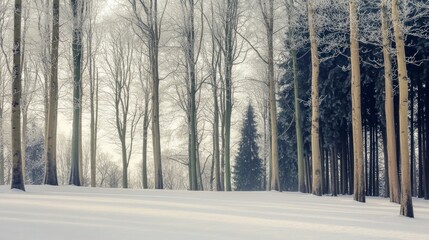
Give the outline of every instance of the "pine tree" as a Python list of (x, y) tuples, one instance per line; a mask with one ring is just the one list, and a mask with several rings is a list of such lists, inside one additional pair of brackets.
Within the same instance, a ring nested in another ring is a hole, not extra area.
[(263, 175), (264, 169), (263, 170), (262, 160), (259, 156), (259, 150), (258, 146), (256, 142), (257, 136), (256, 125), (253, 107), (249, 103), (248, 109), (243, 122), (243, 126), (241, 132), (241, 139), (239, 145), (239, 149), (234, 166), (233, 177), (235, 184), (235, 190), (240, 191), (249, 191), (262, 190)]

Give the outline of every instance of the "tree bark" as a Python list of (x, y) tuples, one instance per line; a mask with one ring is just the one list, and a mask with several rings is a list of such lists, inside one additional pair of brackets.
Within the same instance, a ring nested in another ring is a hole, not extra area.
[(352, 116), (353, 132), (354, 170), (354, 200), (361, 202), (365, 202), (365, 167), (363, 159), (362, 138), (362, 130), (361, 107), (361, 85), (359, 52), (358, 31), (358, 23), (356, 1), (354, 0), (350, 0), (350, 48), (351, 54), (352, 76), (351, 92), (352, 94)]
[(231, 191), (231, 177), (230, 154), (231, 146), (230, 142), (231, 136), (230, 137), (231, 128), (232, 100), (232, 72), (233, 64), (234, 38), (233, 36), (235, 33), (237, 21), (236, 22), (237, 12), (237, 0), (227, 0), (226, 17), (225, 28), (226, 26), (225, 39), (225, 115), (224, 113), (225, 121), (225, 141), (224, 150), (225, 174), (225, 191)]
[(14, 28), (13, 51), (12, 91), (12, 101), (11, 108), (12, 106), (11, 121), (12, 149), (12, 176), (11, 189), (19, 189), (25, 192), (25, 187), (23, 175), (23, 171), (21, 149), (21, 79), (21, 21), (22, 5), (21, 0), (15, 0), (14, 19)]
[(396, 143), (395, 133), (394, 102), (393, 88), (392, 77), (392, 71), (390, 51), (389, 51), (391, 44), (389, 34), (389, 26), (387, 4), (387, 0), (383, 0), (381, 6), (382, 26), (383, 48), (384, 66), (385, 88), (385, 109), (386, 131), (387, 147), (388, 169), (389, 189), (391, 202), (400, 203), (399, 184), (397, 170)]
[[(296, 133), (297, 149), (298, 171), (298, 190), (303, 193), (306, 193), (306, 189), (304, 171), (304, 148), (301, 124), (301, 110), (299, 100), (299, 84), (298, 75), (297, 56), (296, 47), (291, 46), (291, 54), (293, 71), (294, 85), (294, 99), (295, 121)], [(289, 22), (291, 23), (291, 17), (293, 9), (294, 2), (293, 0), (289, 0), (288, 12)], [(294, 31), (290, 23), (289, 24), (289, 35), (290, 39), (294, 39)], [(292, 44), (292, 41), (289, 42)]]
[(147, 147), (149, 120), (149, 98), (145, 98), (144, 118), (143, 121), (143, 150), (142, 169), (142, 181), (143, 189), (147, 189), (148, 187), (147, 165)]
[[(5, 161), (4, 154), (4, 139), (2, 134), (0, 137), (0, 185), (4, 185), (4, 159)], [(0, 102), (0, 132), (4, 133), (3, 124), (3, 103), (4, 99), (3, 96), (0, 96), (1, 97)], [(4, 90), (3, 85), (2, 72), (0, 69), (0, 84), (2, 84), (2, 90)]]
[(399, 109), (400, 115), (399, 119), (400, 135), (401, 165), (401, 188), (402, 192), (401, 203), (401, 215), (413, 218), (414, 217), (411, 191), (411, 182), (409, 157), (408, 140), (408, 80), (406, 64), (406, 57), (405, 52), (403, 27), (399, 15), (399, 11), (398, 0), (392, 0), (392, 15), (396, 47), (398, 67), (399, 95), (400, 100)]
[(73, 15), (73, 39), (72, 43), (73, 61), (73, 78), (74, 82), (73, 93), (73, 114), (72, 137), (72, 159), (70, 180), (69, 183), (76, 186), (80, 186), (81, 184), (80, 160), (79, 147), (80, 132), (81, 98), (81, 65), (82, 49), (81, 26), (81, 10), (83, 2), (79, 0), (71, 0), (71, 4)]
[(319, 69), (319, 65), (318, 46), (314, 20), (314, 11), (312, 1), (307, 1), (308, 15), (308, 21), (310, 37), (311, 50), (312, 72), (312, 84), (311, 88), (312, 110), (312, 115), (311, 119), (312, 124), (311, 129), (311, 139), (312, 161), (312, 165), (313, 185), (312, 191), (313, 195), (322, 196), (322, 179), (320, 150), (319, 125), (319, 92), (318, 87)]

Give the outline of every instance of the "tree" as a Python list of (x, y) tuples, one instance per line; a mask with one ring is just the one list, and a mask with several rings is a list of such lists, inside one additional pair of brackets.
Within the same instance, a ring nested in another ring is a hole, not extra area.
[[(298, 172), (298, 190), (303, 193), (307, 192), (305, 181), (304, 166), (304, 144), (301, 125), (301, 109), (299, 101), (299, 86), (298, 71), (297, 54), (297, 50), (292, 41), (288, 41), (291, 46), (290, 52), (292, 60), (292, 67), (294, 82), (294, 98), (295, 120), (297, 150)], [(294, 28), (291, 21), (294, 8), (294, 0), (289, 0), (288, 9), (288, 18), (289, 22), (288, 31), (288, 37), (291, 39), (295, 38)]]
[(236, 42), (236, 33), (238, 22), (238, 8), (239, 0), (226, 0), (226, 6), (225, 29), (224, 62), (225, 94), (225, 111), (224, 115), (225, 119), (225, 141), (224, 150), (225, 172), (225, 191), (231, 191), (231, 178), (230, 155), (231, 146), (230, 142), (231, 138), (230, 134), (231, 128), (232, 98), (232, 72), (234, 61), (234, 53)]
[(401, 215), (413, 218), (414, 217), (411, 191), (411, 183), (408, 142), (408, 78), (406, 64), (405, 46), (404, 41), (403, 24), (400, 19), (399, 12), (398, 0), (392, 0), (392, 17), (396, 47), (398, 70), (399, 92), (399, 123), (400, 141), (401, 163), (401, 189), (402, 193), (401, 202)]
[(96, 187), (96, 161), (97, 151), (98, 129), (98, 112), (99, 108), (98, 104), (99, 92), (99, 80), (97, 67), (96, 60), (98, 48), (100, 42), (98, 38), (97, 40), (96, 22), (98, 11), (98, 6), (96, 1), (89, 1), (86, 5), (86, 12), (88, 20), (86, 36), (87, 36), (87, 48), (88, 68), (90, 92), (89, 94), (90, 100), (90, 165), (91, 183), (91, 187)]
[(73, 39), (72, 43), (73, 61), (73, 117), (72, 140), (72, 161), (70, 179), (69, 183), (73, 185), (80, 186), (81, 184), (81, 159), (79, 147), (79, 143), (81, 139), (81, 107), (82, 109), (81, 97), (82, 83), (81, 78), (82, 74), (81, 73), (82, 69), (81, 65), (82, 59), (82, 33), (83, 5), (83, 1), (79, 0), (71, 0), (71, 5), (73, 17)]
[(46, 154), (46, 161), (45, 178), (44, 183), (51, 185), (58, 185), (57, 172), (57, 158), (56, 154), (57, 134), (58, 105), (58, 56), (59, 34), (59, 19), (60, 13), (59, 0), (54, 0), (53, 3), (52, 47), (51, 58), (51, 72), (49, 88), (49, 102), (47, 123), (46, 148), (45, 152)]
[(132, 85), (134, 76), (133, 65), (135, 56), (134, 51), (133, 39), (130, 34), (126, 34), (118, 28), (110, 35), (111, 41), (109, 48), (106, 54), (106, 61), (108, 68), (108, 72), (110, 79), (109, 87), (110, 87), (115, 113), (115, 126), (120, 142), (122, 162), (122, 168), (123, 172), (122, 177), (122, 188), (128, 188), (128, 168), (133, 150), (133, 145), (137, 127), (142, 115), (141, 115), (139, 107), (136, 103), (133, 107), (132, 99), (137, 98), (132, 91)]
[(350, 47), (351, 57), (352, 79), (352, 113), (353, 133), (354, 167), (355, 171), (354, 176), (354, 200), (361, 202), (365, 202), (365, 177), (364, 172), (365, 168), (363, 159), (362, 142), (362, 131), (361, 108), (361, 84), (359, 52), (358, 31), (358, 22), (356, 0), (350, 0)]
[(307, 1), (308, 17), (308, 22), (310, 38), (311, 49), (312, 73), (311, 100), (312, 98), (312, 113), (311, 117), (312, 121), (311, 130), (311, 145), (312, 171), (313, 181), (312, 188), (313, 186), (312, 192), (314, 195), (321, 196), (322, 194), (322, 179), (320, 151), (319, 126), (319, 86), (318, 82), (319, 76), (319, 69), (320, 63), (318, 49), (318, 45), (316, 33), (314, 19), (314, 14), (312, 0)]
[(135, 31), (141, 40), (147, 44), (149, 55), (149, 60), (151, 77), (152, 99), (152, 136), (153, 154), (155, 174), (155, 189), (163, 189), (163, 178), (162, 174), (160, 128), (159, 119), (159, 83), (160, 79), (159, 74), (159, 42), (161, 35), (161, 24), (164, 14), (164, 10), (159, 18), (158, 16), (158, 0), (143, 1), (129, 0), (132, 8), (133, 20), (133, 26), (137, 28)]
[(387, 0), (382, 0), (381, 7), (382, 27), (383, 49), (384, 67), (385, 89), (385, 110), (386, 128), (387, 148), (388, 168), (388, 172), (390, 200), (391, 202), (400, 203), (399, 185), (397, 167), (396, 145), (395, 130), (394, 105), (392, 66), (390, 52), (391, 41), (389, 32), (390, 32), (388, 13), (388, 9)]
[(219, 90), (218, 68), (220, 65), (221, 57), (221, 48), (216, 40), (216, 36), (215, 29), (217, 27), (214, 10), (213, 1), (214, 0), (210, 0), (210, 19), (207, 19), (207, 24), (209, 25), (211, 38), (211, 48), (210, 71), (211, 83), (212, 87), (213, 103), (213, 169), (214, 175), (211, 179), (216, 181), (216, 191), (222, 191), (224, 187), (222, 183), (221, 173), (220, 154), (221, 154), (220, 147), (219, 118), (220, 119), (219, 98), (218, 94)]
[(15, 0), (14, 19), (14, 28), (13, 51), (13, 59), (12, 82), (12, 106), (11, 123), (12, 145), (12, 178), (11, 189), (19, 189), (25, 192), (25, 187), (24, 183), (23, 172), (21, 148), (21, 108), (20, 104), (21, 98), (21, 24), (22, 4), (21, 0)]
[(142, 97), (143, 115), (143, 132), (142, 167), (142, 185), (143, 189), (148, 189), (148, 174), (147, 157), (147, 153), (148, 147), (147, 149), (148, 139), (148, 130), (150, 122), (150, 115), (151, 111), (150, 106), (150, 97), (151, 93), (150, 80), (150, 74), (148, 74), (148, 70), (144, 67), (144, 59), (143, 51), (141, 51), (139, 56), (137, 62), (140, 67), (138, 69), (138, 74), (141, 86), (142, 92), (143, 90), (144, 97)]
[[(8, 81), (5, 75), (7, 64), (7, 60), (4, 54), (0, 54), (0, 93), (1, 91), (0, 98), (0, 133), (4, 133), (4, 127), (3, 123), (5, 110), (6, 106), (6, 98), (4, 93), (6, 92), (7, 84)], [(6, 12), (9, 1), (1, 1), (0, 4), (0, 47), (3, 52), (4, 50), (4, 35), (3, 35), (6, 31)], [(0, 185), (4, 185), (5, 162), (4, 147), (5, 149), (4, 135), (2, 134), (0, 137)]]
[(243, 123), (241, 134), (241, 139), (239, 143), (239, 148), (235, 162), (233, 174), (233, 177), (235, 185), (235, 190), (240, 191), (248, 191), (263, 190), (263, 171), (262, 160), (259, 156), (259, 148), (256, 141), (258, 137), (256, 129), (256, 124), (253, 107), (249, 104)]
[[(198, 140), (197, 117), (197, 99), (196, 101), (197, 94), (202, 85), (197, 85), (197, 66), (198, 58), (201, 46), (201, 43), (197, 44), (195, 25), (195, 7), (196, 3), (192, 0), (181, 0), (181, 7), (183, 15), (183, 22), (182, 33), (184, 40), (182, 44), (182, 48), (185, 56), (186, 76), (185, 76), (187, 88), (186, 110), (188, 115), (189, 141), (189, 162), (190, 190), (202, 190), (202, 183), (199, 182), (200, 174), (198, 158)], [(202, 36), (199, 41), (202, 42)]]

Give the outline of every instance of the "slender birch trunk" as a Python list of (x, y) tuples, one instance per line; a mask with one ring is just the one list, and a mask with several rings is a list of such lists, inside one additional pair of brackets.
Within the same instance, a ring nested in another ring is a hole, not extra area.
[(389, 30), (389, 23), (387, 5), (387, 0), (383, 0), (381, 7), (383, 48), (384, 65), (385, 87), (385, 111), (386, 129), (387, 149), (388, 171), (390, 202), (400, 203), (399, 186), (397, 166), (396, 146), (394, 114), (394, 100), (392, 78), (392, 70), (390, 50), (391, 44)]
[(316, 33), (314, 19), (314, 10), (312, 5), (312, 1), (307, 1), (308, 15), (310, 38), (311, 49), (312, 69), (312, 85), (311, 89), (312, 109), (312, 117), (311, 138), (312, 160), (312, 167), (313, 185), (312, 192), (314, 195), (321, 196), (322, 194), (322, 179), (320, 150), (319, 129), (319, 92), (318, 88), (319, 68), (320, 62), (318, 54), (318, 46)]
[(399, 122), (401, 162), (401, 189), (402, 193), (401, 202), (401, 207), (400, 214), (412, 218), (414, 217), (411, 190), (410, 159), (408, 141), (409, 134), (408, 133), (408, 80), (406, 64), (406, 58), (404, 40), (403, 25), (400, 20), (399, 11), (398, 0), (392, 0), (392, 15), (397, 56), (399, 89)]

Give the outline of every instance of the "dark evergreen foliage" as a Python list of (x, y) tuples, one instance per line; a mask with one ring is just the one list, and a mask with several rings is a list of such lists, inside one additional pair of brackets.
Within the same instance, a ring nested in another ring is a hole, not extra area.
[(263, 190), (263, 174), (264, 170), (263, 167), (262, 160), (259, 156), (259, 148), (257, 144), (257, 139), (258, 137), (256, 128), (256, 124), (253, 107), (249, 105), (244, 119), (242, 128), (241, 133), (241, 139), (239, 145), (239, 150), (235, 160), (235, 163), (233, 173), (233, 178), (235, 185), (235, 191), (250, 191)]
[(37, 185), (43, 183), (44, 172), (45, 168), (44, 151), (44, 143), (43, 130), (38, 127), (34, 124), (29, 129), (29, 137), (27, 141), (26, 148), (26, 169), (25, 167), (26, 175), (26, 180), (28, 183)]

